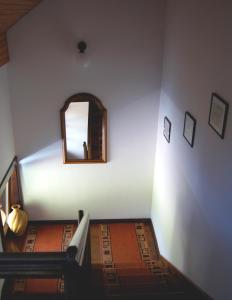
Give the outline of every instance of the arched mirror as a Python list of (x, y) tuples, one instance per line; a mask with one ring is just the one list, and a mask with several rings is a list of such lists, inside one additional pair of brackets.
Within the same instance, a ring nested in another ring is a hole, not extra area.
[(82, 93), (71, 96), (66, 102), (60, 112), (61, 120), (61, 128), (63, 143), (64, 163), (102, 163), (106, 162), (106, 125), (107, 119), (106, 110), (99, 99), (92, 95), (87, 93)]

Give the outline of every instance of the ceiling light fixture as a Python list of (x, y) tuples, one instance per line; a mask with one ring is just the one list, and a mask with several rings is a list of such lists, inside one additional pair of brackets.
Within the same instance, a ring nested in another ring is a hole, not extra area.
[(80, 54), (84, 54), (87, 48), (87, 45), (85, 41), (82, 41), (78, 42), (78, 46), (77, 44), (79, 51)]

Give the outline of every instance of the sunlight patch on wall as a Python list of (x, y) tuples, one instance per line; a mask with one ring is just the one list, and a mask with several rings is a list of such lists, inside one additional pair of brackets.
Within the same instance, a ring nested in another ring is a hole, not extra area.
[[(55, 200), (53, 196), (53, 201), (45, 206), (44, 207), (43, 202), (44, 194), (51, 195), (51, 189), (55, 188), (54, 183), (60, 180), (59, 172), (57, 172), (57, 168), (51, 168), (51, 165), (56, 165), (58, 166), (63, 164), (61, 156), (61, 141), (58, 141), (44, 148), (29, 156), (24, 158), (19, 161), (21, 180), (23, 193), (24, 203), (27, 211), (29, 212), (29, 216), (33, 218), (34, 215), (39, 216), (46, 215), (46, 210), (52, 210), (52, 208), (55, 213), (56, 207), (54, 210), (54, 202)], [(59, 203), (56, 204), (57, 209), (59, 209)]]
[[(169, 197), (170, 189), (170, 180), (173, 180), (168, 172), (168, 160), (167, 152), (163, 146), (163, 149), (158, 149), (156, 156), (156, 163), (155, 172), (154, 179), (155, 177), (154, 184), (154, 194), (153, 196), (154, 200), (152, 204), (152, 211), (153, 219), (155, 224), (155, 229), (157, 229), (157, 233), (159, 242), (160, 249), (170, 249), (171, 245), (172, 237), (174, 233), (175, 206), (175, 196), (172, 192), (173, 197), (173, 201), (170, 201)], [(162, 230), (159, 229), (162, 228)]]
[[(158, 135), (156, 151), (155, 165), (153, 189), (153, 196), (151, 214), (152, 219), (156, 233), (161, 254), (170, 260), (177, 255), (178, 257), (179, 264), (183, 264), (183, 258), (178, 255), (179, 247), (185, 247), (184, 243), (185, 243), (183, 236), (181, 236), (179, 230), (180, 226), (178, 218), (180, 208), (179, 187), (180, 186), (179, 177), (183, 171), (178, 169), (177, 159), (179, 155), (182, 156), (178, 143), (182, 138), (182, 131), (179, 135), (177, 131), (179, 126), (181, 126), (181, 111), (176, 107), (168, 96), (162, 90), (162, 98), (166, 100), (161, 103), (159, 116)], [(170, 143), (167, 142), (163, 134), (163, 125), (165, 115), (169, 118), (172, 124)]]
[(61, 149), (61, 141), (58, 141), (38, 151), (31, 155), (24, 158), (19, 161), (19, 164), (23, 167), (24, 165), (34, 163), (38, 161), (49, 159), (59, 156), (61, 152), (60, 147)]

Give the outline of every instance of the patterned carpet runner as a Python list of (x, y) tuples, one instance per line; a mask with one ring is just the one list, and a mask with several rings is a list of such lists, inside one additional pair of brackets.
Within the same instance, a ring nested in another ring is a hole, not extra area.
[[(91, 250), (92, 276), (92, 285), (90, 289), (94, 295), (90, 299), (96, 299), (99, 293), (98, 299), (105, 299), (109, 300), (118, 299), (163, 299), (178, 299), (191, 300), (210, 299), (184, 279), (182, 275), (160, 256), (151, 224), (147, 222), (142, 223), (120, 223), (98, 224), (91, 224), (90, 228)], [(29, 226), (23, 246), (23, 251), (27, 252), (44, 251), (65, 251), (76, 229), (76, 224), (50, 225), (43, 225)], [(61, 295), (64, 289), (64, 284), (62, 279), (28, 279), (24, 280), (15, 280), (13, 287), (14, 295), (30, 295), (35, 293), (39, 294), (43, 293)]]
[[(77, 227), (77, 224), (61, 224), (51, 225), (45, 224), (47, 225), (29, 225), (24, 243), (23, 252), (43, 252), (62, 251), (66, 251), (67, 248)], [(60, 279), (19, 279), (15, 280), (13, 287), (13, 293), (24, 293), (28, 294), (35, 293), (41, 293), (56, 294), (63, 293), (64, 289), (64, 283), (62, 278)]]
[(91, 225), (91, 246), (92, 266), (94, 273), (93, 285), (104, 286), (104, 296), (122, 296), (127, 297), (135, 295), (156, 295), (169, 294), (178, 295), (183, 293), (183, 281), (175, 269), (171, 267), (168, 263), (159, 257), (159, 252), (152, 232), (151, 225), (147, 223), (116, 223), (112, 224), (95, 224)]

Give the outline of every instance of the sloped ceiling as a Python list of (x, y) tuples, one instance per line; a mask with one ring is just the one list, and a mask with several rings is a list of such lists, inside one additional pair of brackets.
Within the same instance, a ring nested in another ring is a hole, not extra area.
[(4, 65), (5, 64), (9, 61), (9, 57), (7, 44), (6, 33), (7, 35), (7, 30), (13, 26), (17, 21), (31, 10), (42, 1), (40, 0), (0, 0), (0, 66)]

